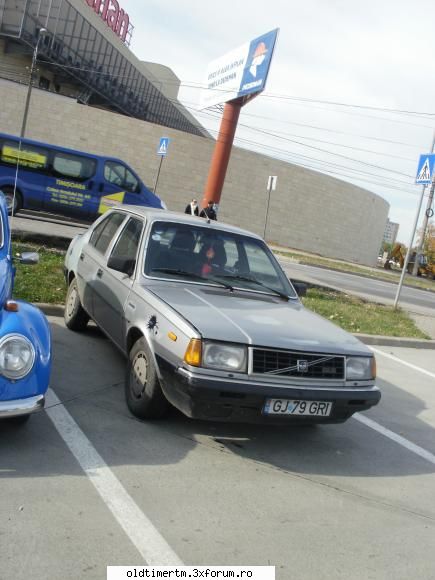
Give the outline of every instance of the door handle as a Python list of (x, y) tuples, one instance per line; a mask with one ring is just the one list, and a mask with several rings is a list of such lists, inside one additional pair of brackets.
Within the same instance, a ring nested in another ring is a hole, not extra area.
[(84, 257), (84, 253), (81, 253), (80, 256), (80, 260), (83, 261), (85, 256)]
[(102, 183), (100, 183), (98, 189), (99, 192), (103, 192), (104, 188), (104, 184)]
[(100, 267), (97, 271), (97, 277), (101, 278), (103, 275), (103, 271)]

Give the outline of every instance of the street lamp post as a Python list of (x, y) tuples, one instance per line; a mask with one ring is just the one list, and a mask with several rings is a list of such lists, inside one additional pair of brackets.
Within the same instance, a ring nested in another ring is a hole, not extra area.
[(44, 28), (39, 28), (38, 34), (35, 47), (34, 47), (31, 66), (30, 71), (28, 88), (24, 111), (23, 116), (22, 125), (20, 135), (20, 139), (24, 138), (26, 127), (29, 107), (31, 95), (33, 84), (33, 78), (37, 60), (39, 45), (41, 39), (48, 31)]

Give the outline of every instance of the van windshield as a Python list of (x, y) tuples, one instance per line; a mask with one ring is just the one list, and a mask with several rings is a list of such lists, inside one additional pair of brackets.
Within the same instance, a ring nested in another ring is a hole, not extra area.
[(297, 297), (287, 278), (267, 246), (262, 240), (230, 232), (222, 231), (178, 223), (158, 221), (153, 224), (149, 240), (145, 263), (145, 274), (150, 277), (173, 279), (187, 279), (198, 282), (206, 280), (211, 283), (226, 284), (230, 287), (281, 295), (293, 298)]

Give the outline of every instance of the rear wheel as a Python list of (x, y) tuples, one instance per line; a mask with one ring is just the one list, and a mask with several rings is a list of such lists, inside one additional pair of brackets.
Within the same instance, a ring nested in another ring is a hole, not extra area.
[(21, 193), (17, 189), (14, 197), (14, 187), (7, 186), (1, 189), (6, 197), (7, 209), (9, 215), (13, 214), (14, 215), (21, 209), (23, 205)]
[(90, 318), (89, 316), (83, 308), (80, 300), (76, 277), (71, 282), (68, 288), (64, 312), (64, 318), (65, 324), (70, 330), (77, 331), (81, 331), (85, 330)]
[(169, 408), (169, 404), (162, 391), (157, 375), (155, 366), (151, 352), (145, 339), (141, 337), (133, 346), (130, 352), (125, 381), (125, 393), (127, 405), (132, 414), (141, 419), (158, 419), (165, 416)]

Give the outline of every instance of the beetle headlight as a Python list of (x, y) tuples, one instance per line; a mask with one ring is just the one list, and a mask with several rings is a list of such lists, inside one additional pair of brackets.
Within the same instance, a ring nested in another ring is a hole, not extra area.
[(239, 372), (246, 372), (247, 364), (247, 347), (239, 345), (209, 342), (204, 342), (203, 347), (202, 366), (219, 370)]
[(346, 376), (347, 380), (373, 380), (376, 376), (376, 372), (375, 357), (348, 357), (346, 360)]
[(11, 380), (21, 379), (26, 376), (32, 368), (35, 360), (35, 351), (31, 342), (25, 337), (21, 335), (9, 335), (0, 340), (0, 374)]

